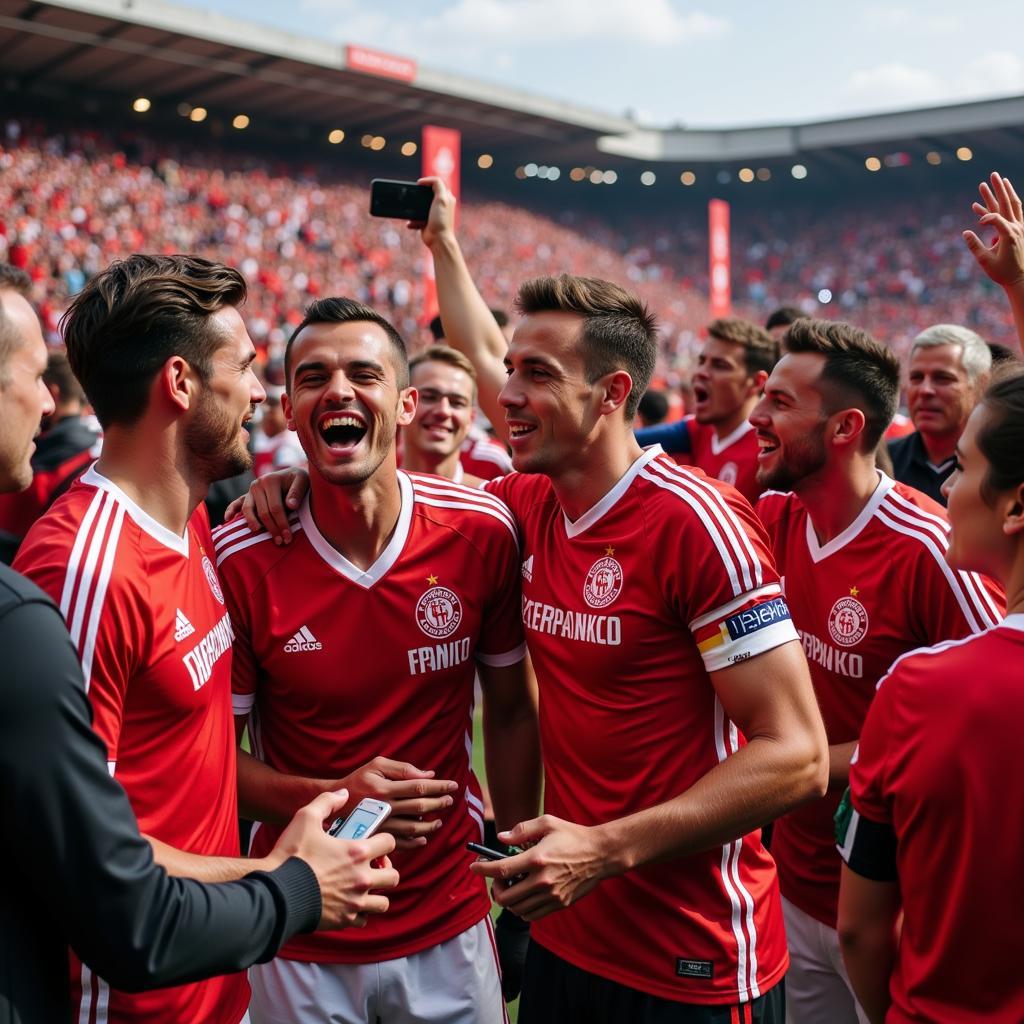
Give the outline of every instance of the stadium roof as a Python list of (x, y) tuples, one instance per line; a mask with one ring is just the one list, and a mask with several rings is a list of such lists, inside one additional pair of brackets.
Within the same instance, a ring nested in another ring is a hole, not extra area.
[(1024, 97), (794, 125), (720, 129), (648, 128), (629, 119), (432, 69), (363, 48), (304, 37), (159, 0), (0, 0), (0, 82), (6, 90), (55, 99), (86, 93), (125, 98), (146, 96), (156, 109), (200, 106), (225, 119), (243, 113), (253, 121), (317, 132), (339, 127), (353, 137), (370, 132), (390, 139), (417, 138), (422, 124), (435, 123), (461, 129), (468, 151), (512, 152), (537, 162), (625, 167), (637, 163), (732, 167), (747, 160), (773, 166), (812, 161), (835, 176), (863, 172), (868, 157), (887, 167), (948, 161), (964, 146), (993, 166), (1009, 166), (1024, 161)]

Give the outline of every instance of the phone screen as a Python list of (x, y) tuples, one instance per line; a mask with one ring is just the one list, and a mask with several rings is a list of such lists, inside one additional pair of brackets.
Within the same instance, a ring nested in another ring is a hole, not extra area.
[(349, 816), (336, 834), (338, 838), (349, 839), (359, 839), (366, 835), (371, 828), (379, 822), (379, 816), (376, 812), (357, 806)]

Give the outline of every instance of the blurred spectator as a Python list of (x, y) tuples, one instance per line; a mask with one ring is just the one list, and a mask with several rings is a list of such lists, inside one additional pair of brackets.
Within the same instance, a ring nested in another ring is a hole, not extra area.
[(987, 382), (992, 363), (991, 353), (985, 340), (967, 328), (950, 324), (939, 324), (928, 328), (915, 338), (911, 352), (908, 379), (908, 404), (915, 431), (889, 444), (896, 479), (911, 486), (944, 505), (946, 500), (941, 491), (942, 485), (956, 467), (955, 449), (961, 433)]
[(647, 427), (662, 423), (667, 417), (669, 410), (669, 400), (665, 392), (659, 389), (650, 388), (646, 391), (640, 400), (637, 412), (638, 426)]
[(765, 322), (765, 328), (772, 336), (781, 341), (782, 337), (795, 320), (805, 317), (807, 314), (793, 306), (782, 306), (770, 313)]

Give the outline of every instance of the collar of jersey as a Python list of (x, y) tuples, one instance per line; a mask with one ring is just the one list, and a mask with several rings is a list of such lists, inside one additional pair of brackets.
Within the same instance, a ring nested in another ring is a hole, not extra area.
[(127, 514), (141, 529), (159, 543), (187, 558), (189, 554), (189, 533), (187, 527), (183, 535), (179, 536), (152, 517), (141, 508), (117, 485), (97, 471), (94, 463), (81, 478), (81, 482), (107, 492), (124, 507)]
[(1024, 613), (1012, 613), (1007, 615), (999, 625), (1002, 627), (1007, 627), (1019, 631), (1024, 632)]
[(714, 455), (719, 455), (726, 449), (735, 443), (748, 433), (753, 427), (749, 420), (744, 420), (733, 432), (722, 439), (719, 439), (717, 434), (712, 429), (711, 440), (711, 450)]
[(663, 449), (659, 443), (645, 449), (613, 487), (593, 506), (575, 522), (570, 521), (563, 511), (563, 519), (566, 532), (570, 538), (575, 538), (597, 523), (605, 514), (609, 512), (628, 489), (642, 468), (658, 455), (663, 454)]
[(363, 570), (352, 563), (326, 540), (317, 528), (311, 512), (308, 495), (300, 507), (299, 518), (309, 543), (321, 558), (335, 571), (353, 583), (369, 590), (386, 575), (403, 550), (410, 530), (414, 501), (413, 487), (408, 477), (403, 471), (399, 471), (398, 476), (401, 498), (401, 508), (397, 524), (390, 540), (375, 562), (368, 569)]
[(872, 518), (877, 509), (894, 485), (895, 481), (879, 470), (880, 479), (876, 488), (855, 520), (843, 531), (824, 545), (820, 545), (814, 530), (810, 515), (806, 518), (806, 541), (811, 558), (816, 563), (821, 561), (836, 553), (856, 538)]

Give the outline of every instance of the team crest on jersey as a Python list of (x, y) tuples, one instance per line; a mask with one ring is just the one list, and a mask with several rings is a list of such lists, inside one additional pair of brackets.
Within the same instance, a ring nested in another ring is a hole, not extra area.
[(867, 611), (862, 603), (853, 596), (847, 596), (836, 601), (829, 614), (828, 621), (829, 632), (835, 642), (843, 646), (853, 646), (862, 640), (868, 629), (869, 622)]
[(623, 572), (620, 563), (609, 554), (594, 563), (588, 572), (583, 588), (584, 598), (588, 605), (595, 608), (603, 608), (611, 604), (620, 594), (623, 584)]
[(730, 461), (724, 464), (717, 475), (719, 480), (730, 485), (735, 486), (738, 476), (738, 468), (735, 462)]
[(204, 554), (202, 560), (202, 565), (205, 576), (211, 590), (214, 596), (221, 605), (225, 605), (225, 601), (214, 566), (207, 556)]
[(462, 606), (459, 598), (453, 590), (443, 586), (433, 586), (422, 595), (416, 606), (416, 618), (419, 628), (427, 635), (436, 638), (449, 637), (458, 627), (462, 618)]

